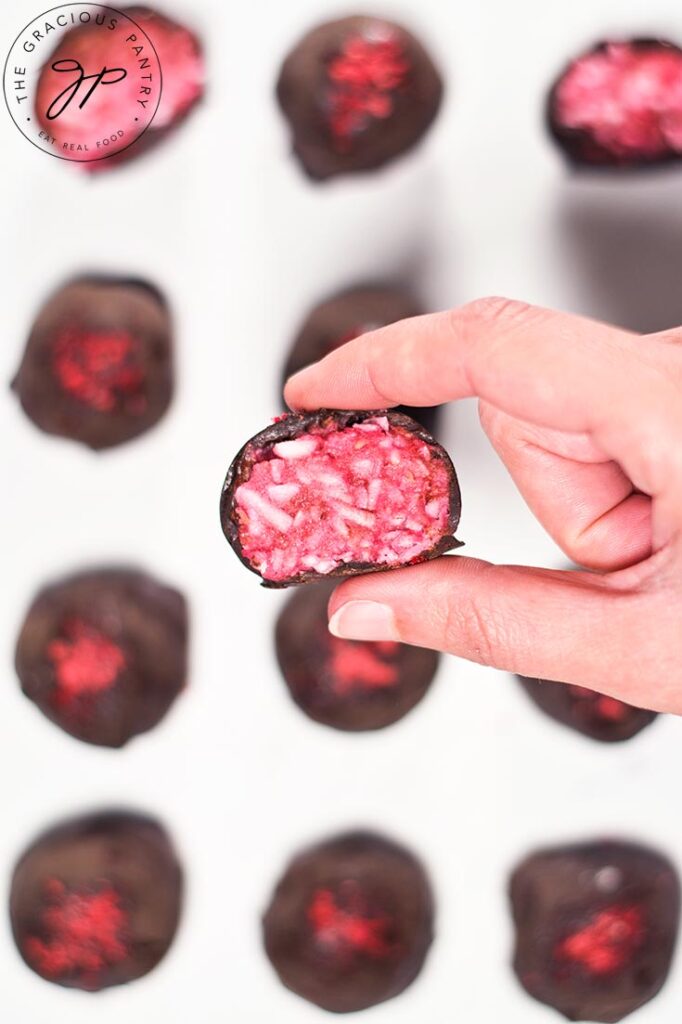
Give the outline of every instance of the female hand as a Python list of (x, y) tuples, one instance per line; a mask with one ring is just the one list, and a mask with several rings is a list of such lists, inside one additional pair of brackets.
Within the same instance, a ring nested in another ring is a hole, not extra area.
[(455, 310), (404, 321), (357, 338), (291, 378), (284, 393), (292, 408), (380, 408), (398, 405), (426, 406), (471, 396), (479, 397), (481, 423), (534, 514), (573, 561), (596, 572), (552, 570), (493, 564), (461, 556), (448, 556), (415, 567), (349, 579), (336, 590), (330, 602), (330, 630), (338, 636), (367, 640), (393, 639), (441, 650), (507, 671), (586, 686), (640, 706), (682, 714), (682, 329), (641, 337), (595, 321), (496, 298), (479, 300)]

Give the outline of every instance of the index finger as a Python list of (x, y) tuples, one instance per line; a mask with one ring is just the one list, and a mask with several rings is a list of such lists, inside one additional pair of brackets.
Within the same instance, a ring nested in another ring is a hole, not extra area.
[(663, 487), (665, 474), (651, 480), (651, 464), (637, 458), (643, 431), (652, 436), (668, 433), (674, 422), (680, 430), (679, 397), (665, 363), (672, 348), (657, 338), (642, 338), (601, 322), (504, 299), (481, 299), (452, 311), (413, 318), (356, 338), (288, 380), (284, 397), (293, 408), (381, 408), (403, 404), (417, 406), (476, 396), (520, 419), (561, 430), (592, 433), (610, 456), (619, 460), (638, 487), (652, 494)]

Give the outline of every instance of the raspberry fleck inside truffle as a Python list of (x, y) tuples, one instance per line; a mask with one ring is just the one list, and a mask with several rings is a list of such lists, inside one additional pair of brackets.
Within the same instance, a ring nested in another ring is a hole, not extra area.
[(441, 79), (428, 54), (416, 38), (399, 25), (373, 17), (357, 16), (322, 24), (308, 33), (285, 59), (277, 86), (279, 103), (291, 126), (295, 152), (309, 176), (315, 179), (324, 179), (340, 174), (377, 168), (411, 148), (427, 131), (439, 109), (442, 92)]
[(682, 155), (682, 50), (668, 41), (636, 39), (602, 43), (572, 61), (553, 86), (548, 103), (548, 116), (551, 133), (570, 161), (576, 165), (633, 168), (679, 159)]
[(133, 813), (104, 812), (64, 822), (43, 834), (26, 850), (15, 868), (10, 891), (10, 919), (15, 942), (26, 964), (44, 979), (63, 986), (93, 992), (134, 980), (150, 972), (165, 955), (173, 940), (181, 912), (182, 872), (168, 837), (157, 822)]
[(532, 997), (556, 1009), (572, 1021), (617, 1022), (652, 999), (661, 989), (669, 971), (679, 923), (679, 882), (671, 863), (655, 851), (630, 843), (607, 841), (547, 849), (531, 855), (514, 871), (509, 888), (517, 938), (513, 965), (520, 982)]
[(454, 535), (459, 520), (460, 498), (455, 470), (445, 450), (411, 418), (391, 411), (325, 411), (287, 415), (254, 437), (240, 451), (228, 471), (221, 500), (221, 522), (227, 538), (243, 562), (270, 587), (281, 587), (331, 576), (344, 576), (413, 564), (433, 558), (459, 545)]
[(359, 1011), (397, 996), (415, 980), (427, 956), (433, 933), (433, 897), (423, 868), (408, 850), (376, 834), (358, 832), (345, 834), (300, 852), (290, 863), (277, 886), (263, 920), (265, 950), (283, 984), (293, 992), (328, 1011), (341, 1013)]

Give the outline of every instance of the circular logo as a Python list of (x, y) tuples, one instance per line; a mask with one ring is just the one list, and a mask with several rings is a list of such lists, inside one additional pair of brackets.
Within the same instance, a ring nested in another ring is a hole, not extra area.
[(31, 21), (15, 39), (5, 63), (3, 85), (7, 107), (17, 127), (34, 146), (58, 158), (84, 163), (107, 159), (132, 146), (152, 123), (161, 99), (162, 76), (159, 58), (152, 41), (142, 28), (126, 14), (107, 5), (86, 2), (65, 4), (48, 10)]

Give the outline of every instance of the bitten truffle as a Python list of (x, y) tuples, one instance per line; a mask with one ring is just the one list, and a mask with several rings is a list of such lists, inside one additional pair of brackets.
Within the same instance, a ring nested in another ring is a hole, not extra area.
[(433, 901), (429, 883), (421, 865), (406, 849), (378, 835), (360, 832), (348, 833), (304, 850), (290, 863), (275, 890), (263, 920), (265, 950), (283, 984), (298, 995), (327, 1010), (339, 1013), (358, 1011), (397, 996), (415, 980), (423, 965), (433, 937)]
[(282, 587), (327, 577), (346, 576), (415, 564), (435, 557), (459, 545), (454, 535), (459, 519), (461, 503), (455, 471), (447, 453), (423, 428), (406, 416), (392, 411), (324, 411), (285, 415), (250, 440), (237, 455), (227, 473), (221, 500), (221, 523), (227, 539), (245, 565), (260, 576), (266, 587)]
[[(394, 287), (368, 285), (344, 291), (321, 303), (312, 309), (296, 336), (285, 365), (282, 377), (282, 388), (290, 376), (307, 366), (318, 361), (347, 342), (363, 334), (402, 320), (422, 315), (423, 311), (408, 292)], [(438, 407), (425, 407), (415, 408), (402, 406), (397, 408), (423, 425), (432, 434), (437, 424)]]
[(633, 737), (654, 721), (657, 716), (655, 712), (637, 708), (615, 698), (578, 686), (517, 676), (520, 683), (533, 702), (551, 718), (595, 740), (610, 743), (625, 741)]
[(160, 420), (170, 404), (173, 390), (172, 325), (166, 301), (156, 288), (140, 280), (90, 276), (72, 280), (49, 298), (35, 319), (13, 386), (23, 408), (33, 423), (45, 432), (81, 442), (95, 450), (110, 448), (143, 434)]
[(78, 739), (101, 746), (120, 747), (135, 736), (151, 729), (163, 718), (185, 685), (187, 672), (188, 618), (184, 596), (137, 570), (105, 568), (77, 574), (44, 587), (35, 598), (25, 618), (18, 639), (15, 658), (16, 668), (25, 695), (53, 722)]
[[(205, 77), (204, 59), (199, 39), (190, 29), (148, 6), (135, 5), (118, 9), (136, 24), (150, 39), (158, 57), (162, 75), (162, 91), (154, 118), (145, 132), (130, 145), (125, 137), (120, 144), (125, 147), (105, 159), (91, 159), (94, 138), (107, 137), (112, 127), (127, 123), (138, 97), (139, 83), (130, 75), (88, 96), (87, 105), (70, 104), (59, 116), (60, 131), (74, 144), (89, 147), (78, 159), (79, 166), (91, 173), (109, 170), (148, 151), (180, 125), (203, 97)], [(103, 31), (94, 20), (67, 31), (44, 64), (36, 93), (36, 115), (43, 130), (53, 133), (54, 123), (45, 116), (46, 111), (63, 86), (52, 66), (55, 62), (77, 59), (86, 67), (96, 59), (101, 67), (117, 67), (120, 42), (112, 32)], [(111, 122), (113, 111), (120, 111), (119, 121)]]
[(561, 74), (551, 89), (547, 109), (550, 132), (570, 162), (579, 166), (621, 168), (639, 168), (679, 159), (682, 155), (682, 50), (668, 41), (651, 39), (603, 42), (573, 60)]
[(15, 943), (26, 964), (44, 979), (63, 986), (93, 992), (135, 980), (151, 971), (167, 953), (175, 935), (181, 910), (182, 871), (168, 837), (157, 821), (136, 814), (119, 812), (103, 812), (67, 821), (42, 834), (25, 852), (15, 868), (10, 891), (10, 919)]
[(322, 24), (310, 31), (286, 57), (276, 86), (279, 104), (291, 127), (294, 151), (310, 178), (321, 180), (340, 174), (377, 169), (413, 147), (427, 131), (437, 114), (442, 96), (442, 82), (432, 60), (419, 41), (401, 26), (378, 18), (358, 16)]
[(516, 931), (514, 970), (526, 991), (542, 1003), (548, 1004), (573, 1021), (617, 1022), (649, 1001), (659, 992), (667, 977), (676, 940), (679, 915), (679, 885), (676, 872), (668, 860), (656, 852), (634, 844), (610, 841), (546, 849), (530, 856), (518, 867), (511, 878), (510, 895)]
[(438, 654), (432, 651), (391, 641), (381, 642), (359, 642), (331, 636), (327, 624), (327, 605), (334, 587), (332, 582), (322, 582), (295, 591), (289, 598), (278, 619), (276, 629), (276, 648), (279, 665), (292, 698), (311, 719), (337, 729), (352, 731), (376, 730), (392, 724), (408, 713), (426, 695), (438, 666)]

